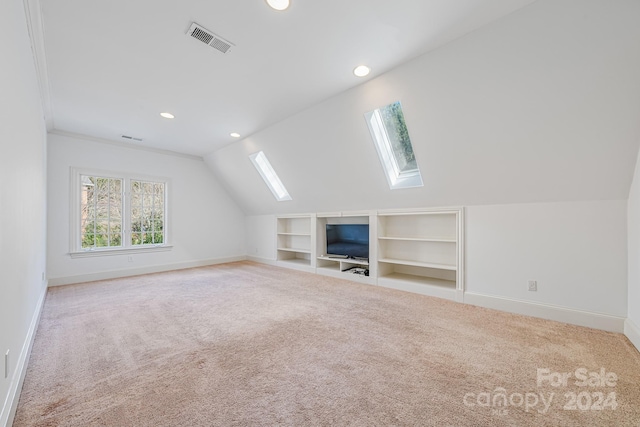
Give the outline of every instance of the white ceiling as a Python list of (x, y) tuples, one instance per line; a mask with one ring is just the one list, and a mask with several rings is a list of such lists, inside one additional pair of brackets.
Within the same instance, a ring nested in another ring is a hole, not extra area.
[[(98, 2), (82, 0), (40, 0), (42, 16), (50, 111), (49, 124), (56, 130), (123, 142), (122, 134), (145, 139), (140, 145), (201, 156), (233, 142), (230, 132), (237, 132), (246, 137), (332, 96), (364, 82), (428, 51), (432, 50), (525, 6), (535, 0), (352, 0), (292, 1), (292, 5), (285, 13), (271, 10), (263, 0), (237, 1), (207, 0), (113, 0)], [(230, 53), (223, 54), (185, 35), (193, 21), (237, 45)], [(351, 70), (362, 62), (372, 67), (372, 74), (363, 80), (354, 77)], [(159, 112), (173, 112), (175, 120), (162, 119)]]

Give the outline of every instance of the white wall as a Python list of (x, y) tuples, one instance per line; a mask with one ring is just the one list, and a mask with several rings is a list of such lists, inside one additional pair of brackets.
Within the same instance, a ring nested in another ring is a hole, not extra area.
[[(593, 200), (626, 200), (638, 150), (638, 118), (640, 114), (640, 26), (636, 23), (640, 12), (640, 2), (633, 0), (538, 0), (525, 8), (453, 42), (240, 141), (207, 156), (206, 160), (248, 215), (431, 206), (497, 204)], [(425, 185), (419, 189), (389, 190), (363, 116), (365, 112), (400, 99)], [(257, 150), (264, 150), (294, 200), (289, 202), (276, 202), (247, 157)]]
[(625, 327), (625, 333), (640, 351), (640, 166), (640, 155), (639, 155), (635, 170), (633, 181), (629, 194), (627, 219), (628, 237), (628, 317)]
[[(565, 202), (466, 206), (465, 211), (465, 285), (465, 302), (607, 329), (620, 331), (623, 319), (627, 316), (627, 200), (613, 200), (607, 201)], [(273, 215), (247, 216), (247, 252), (250, 256), (257, 248), (259, 255), (270, 260), (275, 259), (276, 232)], [(538, 292), (530, 292), (527, 285), (529, 280), (537, 280)]]
[[(50, 284), (59, 284), (100, 277), (97, 273), (104, 273), (113, 277), (138, 272), (175, 268), (237, 257), (245, 257), (244, 214), (221, 187), (201, 159), (170, 155), (58, 134), (49, 134), (48, 159), (48, 265)], [(70, 205), (70, 167), (93, 168), (110, 171), (133, 172), (146, 175), (170, 178), (170, 220), (172, 250), (167, 252), (147, 253), (72, 259), (69, 255), (70, 247), (69, 215)], [(133, 257), (133, 262), (128, 262), (129, 255)]]
[[(471, 206), (466, 209), (466, 291), (471, 293), (568, 308), (624, 318), (627, 313), (626, 200), (607, 201)], [(529, 292), (527, 286), (529, 280), (537, 280), (538, 292)]]
[[(0, 2), (0, 54), (2, 61), (0, 68), (0, 284), (0, 410), (0, 426), (4, 426), (10, 418), (11, 404), (17, 404), (16, 392), (19, 388), (21, 370), (20, 366), (25, 360), (33, 331), (30, 326), (38, 313), (39, 303), (44, 294), (46, 284), (42, 276), (45, 271), (46, 207), (46, 157), (45, 130), (38, 86), (22, 0), (7, 0)], [(4, 374), (4, 354), (10, 350), (8, 379)]]
[(276, 217), (273, 215), (260, 215), (256, 216), (247, 216), (245, 220), (246, 234), (246, 250), (247, 256), (263, 262), (276, 260)]

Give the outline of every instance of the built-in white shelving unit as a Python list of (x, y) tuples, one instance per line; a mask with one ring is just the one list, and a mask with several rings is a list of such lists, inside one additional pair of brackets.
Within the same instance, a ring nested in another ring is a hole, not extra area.
[(462, 246), (462, 209), (443, 209), (400, 211), (378, 211), (378, 234), (377, 238), (378, 250), (378, 285), (456, 300), (461, 299), (463, 287), (462, 260), (463, 255)]
[(315, 216), (310, 214), (300, 215), (281, 216), (277, 217), (277, 265), (309, 271), (313, 271), (315, 264), (312, 254), (315, 244)]
[[(318, 254), (316, 260), (316, 273), (334, 277), (342, 278), (367, 284), (375, 284), (375, 274), (373, 274), (370, 261), (373, 257), (372, 250), (375, 254), (375, 245), (372, 244), (375, 240), (375, 212), (363, 211), (356, 212), (343, 212), (321, 213), (317, 214), (316, 229), (316, 253)], [(326, 224), (369, 224), (369, 260), (362, 260), (338, 258), (330, 257), (326, 249)], [(369, 270), (369, 276), (359, 275), (352, 272), (351, 268), (363, 268)], [(374, 221), (370, 221), (372, 217)]]
[[(464, 288), (464, 257), (463, 208), (458, 208), (434, 209), (339, 212), (281, 216), (277, 216), (277, 264), (286, 267), (299, 269), (367, 284), (378, 285), (428, 295), (461, 301)], [(326, 224), (369, 224), (369, 260), (349, 259), (331, 256), (326, 249)], [(353, 268), (368, 269), (369, 276), (353, 274)]]

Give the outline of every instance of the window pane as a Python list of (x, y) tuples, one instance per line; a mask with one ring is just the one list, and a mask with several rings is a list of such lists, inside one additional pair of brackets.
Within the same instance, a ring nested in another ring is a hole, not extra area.
[(142, 200), (142, 206), (145, 212), (145, 216), (148, 212), (150, 212), (153, 207), (153, 197), (152, 193), (147, 194), (146, 192)]
[(93, 222), (93, 218), (87, 218), (87, 217), (83, 215), (83, 217), (81, 217), (81, 232), (86, 232), (87, 226), (91, 226), (92, 227)]
[(132, 231), (132, 245), (151, 244), (164, 243), (163, 229), (164, 213), (164, 199), (165, 183), (134, 181), (132, 183), (132, 204), (131, 213), (132, 221), (131, 225)]
[(111, 239), (112, 235), (121, 233), (122, 229), (122, 179), (81, 175), (80, 231), (82, 248), (120, 246), (122, 239)]
[(137, 232), (133, 232), (131, 235), (131, 244), (134, 245), (138, 245), (142, 243), (142, 237), (141, 233)]
[(164, 184), (160, 183), (156, 183), (155, 185), (154, 183), (154, 192), (156, 195), (157, 196), (162, 196), (163, 198), (164, 192)]
[(131, 206), (134, 207), (138, 208), (137, 207), (141, 206), (142, 198), (142, 197), (140, 192), (132, 192), (131, 197)]
[(99, 221), (108, 219), (109, 215), (109, 206), (104, 204), (97, 204), (95, 208), (96, 214), (96, 219)]
[(98, 247), (107, 247), (109, 246), (108, 241), (108, 235), (106, 234), (96, 234), (95, 237), (95, 246)]
[(399, 101), (381, 108), (381, 116), (393, 151), (394, 157), (398, 165), (399, 172), (405, 172), (415, 170), (417, 166), (413, 150), (406, 126), (401, 106)]
[(89, 248), (94, 246), (95, 244), (94, 235), (92, 234), (84, 234), (82, 238), (82, 248)]
[(116, 194), (121, 193), (122, 181), (121, 179), (114, 179), (110, 180), (110, 191), (112, 194)]
[(132, 220), (138, 220), (140, 219), (142, 215), (142, 211), (140, 207), (134, 205), (131, 209), (131, 212)]
[(111, 246), (121, 246), (122, 239), (122, 235), (120, 234), (113, 234), (113, 232), (110, 236), (110, 240)]

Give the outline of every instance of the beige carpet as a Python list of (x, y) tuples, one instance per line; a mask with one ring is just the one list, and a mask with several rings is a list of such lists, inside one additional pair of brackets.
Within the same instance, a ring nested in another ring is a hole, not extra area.
[[(447, 426), (640, 426), (640, 353), (621, 335), (493, 311), (438, 299), (247, 262), (49, 289), (20, 400), (14, 426)], [(592, 383), (581, 385), (582, 368), (593, 376)], [(539, 388), (537, 382), (537, 368), (549, 370)], [(566, 384), (549, 382), (570, 371)]]

